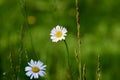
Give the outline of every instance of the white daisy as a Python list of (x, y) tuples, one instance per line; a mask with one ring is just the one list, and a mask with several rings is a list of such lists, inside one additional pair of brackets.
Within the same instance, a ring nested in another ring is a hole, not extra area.
[(67, 36), (66, 32), (67, 34), (67, 29), (61, 26), (57, 25), (56, 27), (52, 29), (50, 34), (51, 36), (52, 42), (57, 42), (63, 40), (65, 40), (65, 36)]
[(39, 76), (44, 77), (46, 73), (45, 72), (44, 70), (46, 70), (46, 65), (45, 65), (40, 61), (33, 61), (31, 58), (30, 64), (28, 61), (28, 65), (30, 66), (25, 67), (26, 75), (30, 77), (30, 79), (35, 78), (33, 79), (37, 79)]

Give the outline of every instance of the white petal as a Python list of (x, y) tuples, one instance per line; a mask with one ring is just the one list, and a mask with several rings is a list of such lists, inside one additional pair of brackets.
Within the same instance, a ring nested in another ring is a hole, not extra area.
[(31, 67), (27, 66), (26, 68), (25, 66), (25, 71), (28, 71), (32, 69)]
[(62, 30), (62, 28), (64, 27), (60, 26), (60, 30)]
[(56, 32), (56, 28), (53, 28), (51, 32)]
[(41, 67), (43, 64), (41, 61), (38, 61), (36, 65)]
[(60, 26), (58, 24), (56, 27), (56, 30), (60, 30)]
[(33, 75), (35, 79), (38, 78), (38, 73), (34, 73)]
[(31, 76), (32, 72), (30, 71), (26, 72), (27, 77), (28, 76)]
[(52, 30), (50, 35), (52, 35), (56, 33), (56, 29), (55, 28)]
[(34, 66), (37, 65), (37, 61), (34, 61)]
[(34, 62), (31, 58), (30, 64), (28, 61), (28, 65), (32, 67), (33, 65), (34, 67)]
[(41, 77), (44, 77), (46, 73), (44, 71), (40, 71), (39, 74)]
[(38, 72), (36, 75), (36, 78), (38, 78)]
[(50, 33), (51, 36), (55, 35), (55, 33)]
[(53, 39), (57, 39), (56, 38), (55, 36), (51, 36), (52, 41)]
[(31, 79), (32, 79), (34, 75), (32, 74), (30, 78)]
[(41, 65), (40, 70), (46, 70), (46, 65), (42, 66)]
[(66, 28), (63, 28), (62, 32), (63, 31), (65, 34), (67, 32)]
[(52, 42), (58, 42), (58, 39), (53, 39)]
[(65, 37), (61, 38), (64, 40), (65, 40)]
[(67, 34), (62, 35), (65, 36), (67, 36)]
[(32, 58), (30, 62), (32, 64), (34, 64), (34, 62)]
[(36, 78), (38, 78), (38, 73), (36, 73)]

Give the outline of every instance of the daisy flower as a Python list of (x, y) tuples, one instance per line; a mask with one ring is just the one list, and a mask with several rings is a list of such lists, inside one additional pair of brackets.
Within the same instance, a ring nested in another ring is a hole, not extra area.
[(57, 42), (63, 40), (65, 40), (65, 36), (67, 36), (66, 32), (67, 34), (67, 29), (61, 26), (58, 25), (50, 31), (52, 32), (50, 33), (52, 42)]
[(37, 79), (40, 75), (40, 77), (44, 77), (46, 73), (45, 72), (44, 70), (46, 70), (46, 65), (45, 65), (40, 61), (33, 61), (32, 58), (30, 62), (28, 62), (28, 65), (30, 66), (25, 67), (26, 74), (29, 78), (30, 76), (30, 79), (34, 79), (32, 78)]

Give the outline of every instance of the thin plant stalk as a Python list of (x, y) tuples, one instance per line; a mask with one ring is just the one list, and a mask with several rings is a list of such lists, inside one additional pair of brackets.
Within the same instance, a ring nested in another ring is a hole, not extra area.
[(21, 78), (20, 77), (21, 69), (21, 64), (23, 51), (23, 42), (24, 34), (25, 30), (23, 25), (21, 28), (22, 28), (21, 31), (21, 38), (20, 43), (20, 47), (18, 53), (19, 51), (19, 64), (18, 71), (18, 75), (17, 79)]
[(98, 63), (97, 74), (97, 80), (100, 80), (101, 75), (100, 70), (100, 56), (98, 54)]
[(70, 67), (69, 56), (69, 52), (67, 43), (64, 39), (64, 42), (66, 47), (67, 55), (68, 67), (69, 69)]
[[(20, 47), (18, 51), (19, 53), (19, 63), (18, 74), (18, 78), (17, 76), (18, 80), (20, 77), (21, 67), (21, 63), (22, 59), (21, 58), (23, 51), (23, 42), (25, 31), (25, 25), (22, 25), (21, 28), (21, 32), (20, 39), (21, 37), (20, 42)], [(25, 15), (23, 8), (24, 10), (25, 4), (25, 0), (21, 0), (20, 3), (20, 5), (22, 9), (21, 8), (23, 16), (25, 16), (24, 13)]]
[(17, 80), (16, 76), (15, 72), (16, 73), (15, 69), (15, 65), (13, 61), (13, 54), (11, 50), (10, 55), (10, 60), (11, 66), (12, 76), (12, 80)]
[[(81, 59), (80, 48), (81, 44), (80, 33), (80, 18), (79, 13), (78, 0), (75, 0), (76, 8), (76, 17), (77, 27), (77, 31), (78, 43), (78, 54), (76, 55), (80, 55), (79, 63), (78, 64), (80, 77), (80, 80), (82, 80), (82, 76), (81, 65)], [(79, 57), (78, 56), (78, 58), (79, 58)]]
[(13, 80), (17, 80), (16, 73), (16, 68), (14, 60), (14, 53), (13, 55), (14, 52), (12, 46), (11, 48), (10, 38), (8, 38), (8, 47), (10, 51), (9, 59), (10, 61), (10, 69), (11, 75), (10, 79)]
[[(78, 64), (78, 65), (79, 75), (81, 71), (80, 69), (81, 69), (80, 61), (77, 50), (75, 50), (75, 57)], [(80, 80), (80, 75), (78, 79), (79, 80)]]
[(67, 56), (67, 60), (68, 68), (69, 76), (68, 74), (69, 79), (67, 80), (72, 79), (71, 70), (69, 58), (69, 53), (68, 46), (66, 40), (64, 40), (65, 46), (66, 46)]
[[(24, 23), (21, 27), (21, 33), (20, 46), (19, 51), (18, 49), (19, 55), (19, 62), (18, 75), (17, 79), (19, 80), (21, 77), (20, 78), (21, 72), (21, 65), (23, 50), (24, 52), (23, 47), (24, 37), (26, 29), (25, 26), (26, 28), (26, 20), (24, 18)], [(26, 17), (26, 1), (25, 0), (21, 0), (21, 3), (20, 3), (23, 16)]]
[(26, 56), (25, 56), (27, 60), (28, 63), (29, 59), (27, 51), (25, 51)]
[(86, 80), (86, 65), (84, 63), (83, 68), (83, 80)]

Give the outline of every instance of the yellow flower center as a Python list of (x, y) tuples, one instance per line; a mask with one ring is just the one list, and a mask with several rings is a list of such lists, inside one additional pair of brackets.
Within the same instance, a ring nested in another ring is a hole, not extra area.
[(56, 34), (57, 39), (58, 38), (62, 36), (62, 31), (58, 31)]
[(36, 73), (40, 71), (40, 70), (37, 66), (33, 66), (35, 67), (32, 67), (32, 72)]

